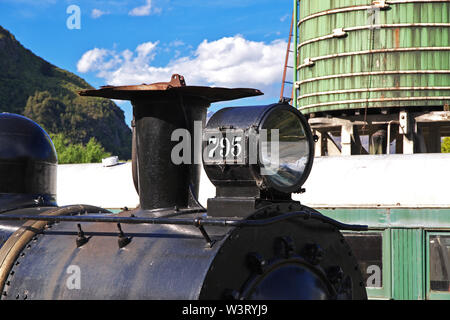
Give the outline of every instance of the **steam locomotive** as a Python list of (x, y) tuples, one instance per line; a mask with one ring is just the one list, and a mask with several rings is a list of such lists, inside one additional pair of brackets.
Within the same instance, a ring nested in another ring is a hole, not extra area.
[[(188, 299), (279, 300), (316, 299), (367, 299), (366, 291), (357, 262), (340, 230), (366, 230), (364, 226), (344, 224), (327, 217), (291, 199), (291, 194), (304, 192), (302, 187), (312, 167), (314, 152), (314, 138), (304, 116), (286, 102), (263, 106), (224, 108), (214, 114), (205, 127), (207, 107), (213, 102), (237, 99), (262, 94), (257, 90), (186, 86), (183, 76), (173, 75), (170, 82), (135, 86), (111, 87), (82, 91), (80, 95), (129, 100), (133, 103), (133, 177), (140, 200), (139, 208), (115, 213), (89, 205), (57, 206), (56, 197), (57, 156), (51, 139), (38, 124), (22, 116), (4, 113), (0, 115), (0, 286), (2, 299)], [(216, 189), (216, 197), (208, 200), (207, 210), (197, 200), (202, 165)]]

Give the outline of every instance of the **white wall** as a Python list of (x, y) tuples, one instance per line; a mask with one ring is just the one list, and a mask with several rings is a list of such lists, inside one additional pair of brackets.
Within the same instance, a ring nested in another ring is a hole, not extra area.
[[(379, 206), (414, 207), (450, 207), (450, 154), (417, 154), (409, 155), (330, 157), (316, 158), (310, 177), (305, 183), (306, 193), (301, 195), (294, 195), (294, 199), (313, 207), (356, 206), (356, 207)], [(107, 208), (133, 208), (138, 205), (139, 199), (133, 185), (130, 162), (112, 167), (104, 167), (100, 164), (58, 165), (58, 205), (76, 204), (89, 204)], [(206, 206), (207, 199), (215, 196), (215, 188), (208, 179), (204, 171), (202, 171), (199, 199), (202, 205)]]

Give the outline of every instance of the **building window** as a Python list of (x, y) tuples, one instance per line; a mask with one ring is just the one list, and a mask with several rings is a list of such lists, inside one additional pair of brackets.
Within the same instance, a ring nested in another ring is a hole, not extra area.
[(449, 292), (450, 290), (450, 235), (431, 235), (429, 239), (430, 239), (429, 247), (430, 257), (430, 288), (432, 291)]
[(382, 233), (345, 233), (344, 235), (354, 254), (357, 260), (367, 288), (382, 288), (382, 266), (383, 268), (382, 259)]

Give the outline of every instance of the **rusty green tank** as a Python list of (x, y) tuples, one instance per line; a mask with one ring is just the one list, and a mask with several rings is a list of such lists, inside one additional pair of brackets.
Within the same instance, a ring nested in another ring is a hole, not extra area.
[(376, 1), (364, 0), (294, 0), (298, 40), (295, 44), (297, 51), (294, 79), (297, 88), (294, 98), (297, 107), (304, 113), (328, 113), (377, 108), (385, 108), (445, 110), (450, 103), (450, 0), (421, 0)]

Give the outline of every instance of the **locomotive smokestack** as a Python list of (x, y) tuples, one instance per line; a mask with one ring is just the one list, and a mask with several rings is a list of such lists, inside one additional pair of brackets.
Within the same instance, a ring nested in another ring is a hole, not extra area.
[[(232, 100), (247, 97), (261, 95), (261, 91), (254, 89), (233, 89), (191, 86), (186, 86), (183, 76), (174, 74), (170, 82), (117, 87), (107, 86), (97, 90), (87, 90), (79, 93), (83, 96), (92, 96), (131, 101), (133, 108), (136, 143), (136, 153), (137, 159), (133, 159), (137, 165), (137, 185), (141, 208), (147, 210), (178, 207), (183, 208), (195, 206), (194, 197), (198, 196), (200, 173), (201, 168), (199, 163), (194, 162), (194, 143), (201, 148), (201, 141), (195, 141), (195, 138), (201, 139), (201, 135), (194, 135), (194, 126), (197, 121), (202, 123), (202, 129), (205, 124), (207, 107), (213, 102)], [(185, 129), (191, 137), (190, 163), (175, 164), (171, 156), (174, 148), (181, 141), (172, 141), (172, 135), (176, 129)]]

